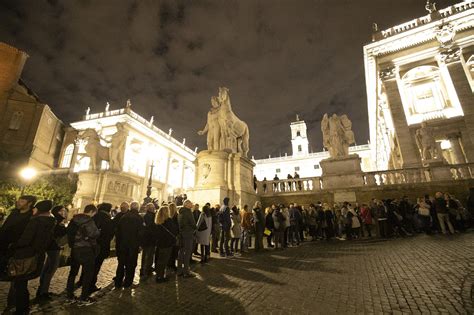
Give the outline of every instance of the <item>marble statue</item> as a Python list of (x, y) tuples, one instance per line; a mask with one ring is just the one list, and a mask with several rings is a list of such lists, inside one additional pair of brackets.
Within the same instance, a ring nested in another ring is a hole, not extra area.
[(86, 115), (89, 115), (90, 113), (90, 107), (87, 107), (86, 111)]
[(417, 129), (415, 135), (417, 145), (421, 153), (422, 159), (426, 161), (431, 160), (439, 159), (440, 157), (437, 144), (433, 135), (432, 128), (427, 126), (425, 122), (421, 123), (421, 128)]
[(119, 172), (123, 170), (124, 158), (125, 146), (128, 133), (125, 129), (123, 122), (118, 122), (116, 125), (117, 130), (115, 134), (112, 135), (110, 143), (109, 155), (109, 159), (110, 169), (113, 171)]
[(108, 112), (110, 107), (110, 103), (108, 102), (106, 102), (105, 112)]
[(90, 158), (90, 169), (93, 171), (97, 171), (101, 169), (101, 163), (104, 159), (104, 161), (109, 161), (109, 148), (104, 146), (100, 142), (100, 138), (96, 130), (91, 128), (87, 128), (80, 134), (80, 138), (87, 140), (87, 144), (85, 146), (86, 155)]
[(197, 132), (200, 135), (207, 133), (207, 140), (208, 150), (229, 150), (235, 153), (240, 153), (245, 157), (247, 157), (249, 149), (249, 132), (248, 125), (237, 117), (232, 110), (229, 93), (229, 89), (224, 87), (220, 87), (218, 95), (211, 98), (211, 108), (208, 114), (206, 125), (203, 130)]
[(323, 117), (321, 124), (321, 128), (323, 135), (323, 146), (328, 149), (331, 158), (336, 159), (347, 157), (349, 156), (349, 146), (355, 142), (354, 135), (353, 131), (351, 130), (352, 126), (351, 122), (346, 115), (338, 116), (334, 113), (330, 118), (326, 113)]

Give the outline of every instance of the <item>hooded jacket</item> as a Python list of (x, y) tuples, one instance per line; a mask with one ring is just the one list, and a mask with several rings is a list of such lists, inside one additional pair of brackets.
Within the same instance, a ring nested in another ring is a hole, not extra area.
[(93, 219), (89, 216), (85, 214), (81, 213), (74, 216), (68, 226), (68, 233), (74, 233), (74, 243), (73, 248), (95, 247), (97, 244), (97, 240), (100, 236), (100, 232), (97, 227)]

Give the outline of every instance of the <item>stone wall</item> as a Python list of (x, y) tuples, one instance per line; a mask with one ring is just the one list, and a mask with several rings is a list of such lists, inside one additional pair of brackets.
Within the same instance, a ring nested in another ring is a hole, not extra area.
[(298, 193), (292, 193), (269, 196), (260, 196), (263, 207), (278, 203), (288, 204), (292, 202), (296, 202), (303, 205), (308, 205), (319, 201), (330, 204), (334, 204), (334, 195), (338, 193), (355, 194), (356, 201), (359, 203), (368, 203), (372, 198), (379, 199), (389, 199), (400, 198), (406, 195), (411, 201), (415, 202), (418, 197), (422, 197), (426, 194), (434, 195), (438, 191), (447, 192), (457, 197), (464, 204), (469, 194), (469, 188), (474, 186), (474, 180), (443, 181), (426, 183), (390, 185), (371, 187), (363, 187), (347, 189), (329, 190), (323, 190), (318, 192)]

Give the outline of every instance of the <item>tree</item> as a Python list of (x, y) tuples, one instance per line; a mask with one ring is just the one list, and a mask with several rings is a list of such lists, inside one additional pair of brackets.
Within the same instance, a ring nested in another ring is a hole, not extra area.
[[(61, 204), (66, 206), (72, 203), (73, 198), (77, 188), (77, 175), (71, 175), (59, 174), (57, 175), (48, 175), (40, 177), (25, 187), (24, 194), (35, 195), (40, 200), (48, 199), (52, 200), (55, 205)], [(0, 181), (0, 212), (2, 208), (7, 211), (14, 207), (16, 199), (20, 196), (22, 187), (21, 183), (16, 179), (5, 179)]]

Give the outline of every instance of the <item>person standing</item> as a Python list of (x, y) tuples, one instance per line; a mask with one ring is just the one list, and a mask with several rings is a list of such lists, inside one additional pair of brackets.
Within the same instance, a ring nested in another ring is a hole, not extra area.
[(366, 204), (362, 204), (360, 216), (364, 226), (365, 227), (368, 234), (368, 237), (371, 238), (372, 236), (371, 232), (371, 228), (373, 223), (373, 219), (372, 217), (370, 208)]
[(189, 200), (185, 200), (182, 208), (180, 208), (178, 213), (179, 235), (179, 241), (178, 266), (177, 268), (178, 272), (178, 276), (182, 276), (185, 278), (195, 277), (195, 275), (190, 272), (190, 261), (192, 253), (194, 236), (196, 231), (196, 222), (194, 219), (192, 211), (193, 203)]
[[(175, 271), (177, 270), (177, 261), (179, 249), (178, 242), (178, 240), (173, 246), (168, 263), (168, 269)], [(169, 216), (173, 224), (179, 232), (178, 216), (176, 204), (172, 203), (171, 202), (168, 206), (169, 212)]]
[(130, 211), (124, 214), (120, 220), (118, 225), (116, 237), (116, 247), (118, 262), (115, 280), (115, 287), (119, 288), (123, 287), (128, 289), (133, 283), (141, 241), (143, 234), (144, 221), (139, 212), (140, 206), (138, 202), (135, 201), (130, 204)]
[(175, 246), (179, 231), (178, 232), (178, 227), (169, 216), (169, 209), (166, 205), (159, 208), (159, 209), (155, 217), (155, 227), (154, 225), (155, 233), (156, 245), (159, 251), (159, 254), (157, 259), (155, 268), (156, 274), (156, 282), (159, 283), (168, 281), (169, 279), (166, 275), (166, 267), (168, 263), (174, 246)]
[(15, 293), (15, 303), (16, 309), (15, 314), (29, 314), (29, 302), (28, 281), (33, 279), (39, 277), (44, 263), (46, 250), (52, 240), (56, 221), (50, 212), (53, 205), (51, 200), (44, 200), (37, 203), (33, 209), (33, 215), (29, 221), (17, 242), (13, 244), (13, 258), (26, 258), (36, 256), (37, 260), (37, 267), (33, 274), (17, 276), (13, 281)]
[(240, 242), (240, 239), (242, 235), (241, 222), (241, 216), (239, 210), (236, 206), (233, 206), (231, 213), (231, 253), (237, 254), (238, 252), (238, 246)]
[(291, 204), (290, 207), (289, 211), (290, 221), (290, 233), (289, 237), (291, 244), (291, 245), (296, 246), (294, 245), (299, 246), (300, 244), (299, 226), (301, 218), (301, 214), (296, 204)]
[(68, 242), (71, 249), (71, 262), (70, 271), (68, 276), (66, 289), (67, 293), (67, 298), (71, 300), (75, 300), (74, 291), (74, 283), (80, 267), (82, 267), (82, 273), (83, 277), (81, 294), (80, 298), (80, 302), (84, 304), (90, 304), (96, 301), (90, 297), (95, 268), (95, 260), (98, 254), (98, 247), (97, 243), (100, 233), (92, 217), (97, 214), (97, 209), (93, 204), (85, 206), (83, 213), (76, 214), (68, 225), (67, 229), (68, 237)]
[(232, 224), (230, 216), (230, 212), (229, 203), (230, 199), (226, 196), (223, 200), (223, 204), (220, 209), (218, 215), (220, 225), (221, 229), (220, 250), (220, 257), (230, 256), (234, 255), (230, 251), (229, 247), (229, 243), (231, 238), (231, 226)]
[(284, 236), (285, 222), (285, 218), (279, 207), (276, 207), (272, 213), (274, 225), (274, 238), (275, 248), (276, 250), (285, 248), (284, 247)]
[(274, 221), (272, 216), (274, 209), (275, 206), (274, 205), (271, 207), (267, 207), (265, 210), (265, 228), (270, 232), (267, 236), (267, 247), (269, 248), (273, 248), (274, 246), (272, 243), (273, 237), (274, 225)]
[(422, 224), (422, 227), (425, 233), (429, 235), (430, 233), (431, 235), (431, 221), (430, 210), (431, 206), (426, 202), (425, 198), (418, 198), (417, 202), (418, 208), (418, 216)]
[[(25, 229), (31, 217), (33, 212), (32, 210), (37, 200), (35, 196), (29, 195), (24, 195), (19, 197), (15, 204), (15, 207), (0, 228), (0, 262), (2, 270), (5, 268), (10, 256), (9, 249), (11, 245), (19, 240)], [(15, 291), (13, 282), (11, 282), (8, 297), (6, 310), (13, 308), (15, 304)]]
[(243, 209), (241, 212), (241, 219), (242, 217), (241, 224), (242, 231), (241, 246), (241, 251), (247, 253), (250, 246), (250, 234), (253, 228), (253, 217), (252, 213), (248, 210), (248, 205), (244, 205)]
[(445, 198), (444, 194), (441, 192), (437, 192), (435, 195), (435, 201), (434, 203), (441, 230), (443, 234), (447, 234), (446, 228), (446, 224), (447, 225), (451, 234), (454, 234), (454, 228), (450, 220), (449, 216), (447, 200)]
[(218, 253), (219, 243), (221, 230), (218, 218), (218, 212), (220, 208), (220, 205), (216, 205), (210, 209), (211, 211), (212, 220), (211, 241), (211, 251), (215, 253)]
[(144, 278), (146, 278), (152, 275), (152, 267), (153, 265), (156, 246), (155, 229), (155, 206), (152, 202), (145, 205), (146, 212), (143, 218), (144, 222), (144, 235), (141, 244), (142, 250), (140, 275)]
[(63, 249), (61, 241), (66, 236), (67, 232), (65, 224), (67, 215), (67, 211), (65, 207), (61, 205), (58, 205), (53, 208), (51, 212), (57, 222), (54, 228), (53, 237), (46, 252), (47, 256), (40, 276), (39, 286), (36, 293), (36, 298), (42, 300), (51, 299), (52, 295), (49, 291), (50, 284), (53, 277), (58, 268), (60, 259), (60, 251)]
[[(196, 227), (197, 227), (196, 237), (196, 241), (198, 245), (200, 245), (201, 260), (201, 264), (207, 263), (209, 259), (210, 255), (210, 239), (212, 227), (212, 216), (209, 202), (202, 209), (202, 211), (197, 221)], [(201, 229), (200, 226), (205, 226), (205, 229)]]
[(91, 286), (91, 293), (95, 292), (100, 290), (101, 288), (97, 287), (97, 278), (104, 260), (110, 256), (110, 244), (114, 236), (114, 223), (112, 220), (110, 213), (112, 209), (113, 205), (109, 203), (103, 203), (98, 205), (97, 210), (97, 214), (93, 218), (96, 225), (100, 232), (100, 236), (97, 240), (99, 251), (97, 256), (95, 260), (95, 267), (94, 274)]
[[(196, 223), (197, 222), (201, 214), (200, 208), (199, 204), (194, 204), (192, 214), (193, 212), (193, 216)], [(197, 256), (199, 255), (198, 250), (198, 245), (195, 239), (193, 242), (193, 254)], [(191, 263), (193, 263), (195, 262), (191, 257)]]
[(265, 218), (260, 201), (256, 201), (256, 202), (253, 209), (253, 214), (255, 230), (255, 250), (257, 251), (261, 251), (264, 249), (263, 242), (263, 238), (265, 227)]

